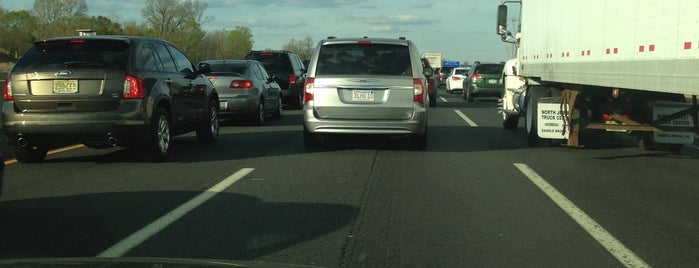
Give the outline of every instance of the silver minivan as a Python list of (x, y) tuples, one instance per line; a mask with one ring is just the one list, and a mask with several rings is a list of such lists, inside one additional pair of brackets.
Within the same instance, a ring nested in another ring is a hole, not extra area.
[(401, 37), (397, 39), (375, 38), (338, 38), (330, 37), (319, 42), (315, 49), (308, 70), (307, 77), (304, 87), (303, 125), (304, 140), (306, 147), (315, 147), (319, 145), (319, 136), (334, 134), (377, 134), (409, 137), (416, 150), (425, 150), (427, 143), (427, 120), (429, 101), (426, 78), (432, 75), (433, 69), (423, 67), (417, 47), (412, 42)]

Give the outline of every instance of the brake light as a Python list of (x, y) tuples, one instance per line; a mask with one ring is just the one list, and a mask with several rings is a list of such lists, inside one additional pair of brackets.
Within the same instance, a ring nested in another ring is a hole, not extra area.
[(470, 78), (473, 80), (476, 80), (481, 78), (482, 77), (478, 74), (472, 74)]
[(462, 79), (458, 76), (452, 76), (452, 80), (454, 81), (458, 81)]
[(252, 86), (252, 82), (249, 80), (234, 80), (230, 82), (229, 88), (234, 89), (242, 89), (251, 88)]
[(372, 44), (372, 41), (368, 40), (361, 40), (357, 42), (357, 44), (362, 45), (367, 45)]
[(70, 42), (68, 43), (73, 44), (84, 44), (86, 41), (83, 39), (72, 39), (68, 41)]
[(414, 99), (413, 97), (414, 102), (417, 102), (421, 104), (424, 104), (424, 94), (425, 90), (424, 89), (424, 85), (422, 79), (413, 79), (414, 95)]
[(290, 75), (289, 73), (289, 84), (292, 85), (297, 83), (297, 79), (295, 74), (291, 73)]
[(5, 81), (4, 86), (4, 100), (11, 101), (14, 99), (12, 93), (11, 82), (11, 78), (8, 76)]
[(272, 56), (275, 54), (271, 53), (262, 53), (258, 55), (262, 56)]
[(144, 98), (145, 94), (143, 83), (141, 79), (131, 76), (127, 75), (124, 82), (123, 95), (123, 99), (139, 99)]
[(311, 77), (306, 79), (304, 87), (304, 103), (313, 100), (314, 96), (314, 78)]

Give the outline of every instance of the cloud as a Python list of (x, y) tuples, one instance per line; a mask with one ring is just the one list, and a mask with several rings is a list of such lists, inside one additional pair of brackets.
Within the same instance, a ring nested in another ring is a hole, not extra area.
[(390, 32), (394, 31), (394, 28), (392, 26), (388, 25), (377, 25), (370, 27), (370, 29), (373, 32)]

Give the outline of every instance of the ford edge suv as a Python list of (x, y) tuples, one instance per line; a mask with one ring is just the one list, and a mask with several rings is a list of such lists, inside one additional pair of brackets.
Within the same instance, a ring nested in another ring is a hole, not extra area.
[(2, 108), (2, 128), (18, 162), (42, 162), (46, 156), (48, 148), (75, 143), (82, 143), (89, 147), (98, 148), (117, 146), (138, 149), (146, 161), (164, 161), (171, 151), (171, 137), (195, 130), (200, 143), (211, 143), (217, 140), (219, 130), (218, 97), (210, 81), (202, 75), (211, 70), (197, 70), (189, 59), (182, 52), (169, 42), (152, 38), (117, 36), (82, 36), (57, 38), (35, 42), (12, 69), (4, 85), (4, 102)]

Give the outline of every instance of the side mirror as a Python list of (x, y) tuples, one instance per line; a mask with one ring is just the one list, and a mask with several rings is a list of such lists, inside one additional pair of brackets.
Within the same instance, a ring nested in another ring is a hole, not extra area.
[(270, 75), (272, 76), (268, 77), (267, 82), (269, 83), (276, 82), (278, 81), (278, 77), (274, 75)]
[(430, 77), (431, 76), (434, 74), (434, 70), (432, 68), (428, 67), (423, 67), (423, 73), (426, 77)]
[(212, 72), (211, 65), (208, 63), (199, 63), (198, 66), (198, 73), (203, 74), (207, 74)]
[(507, 29), (507, 6), (505, 5), (500, 5), (498, 6), (497, 17), (497, 34), (502, 36), (506, 36), (508, 32)]

